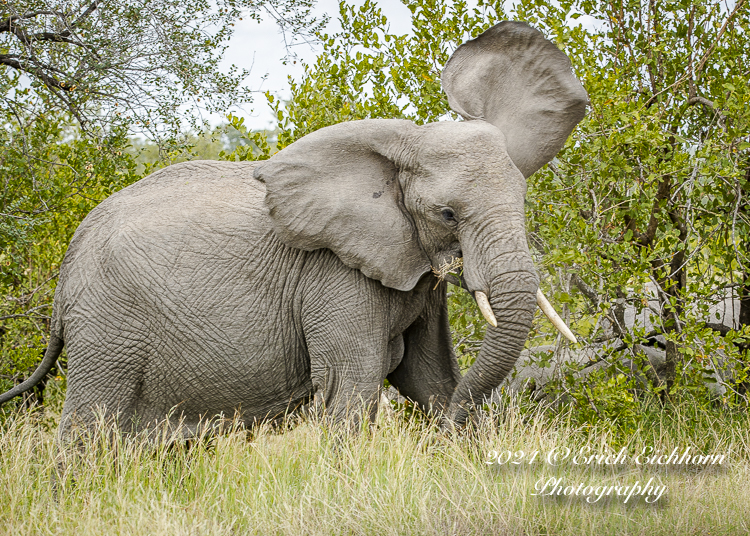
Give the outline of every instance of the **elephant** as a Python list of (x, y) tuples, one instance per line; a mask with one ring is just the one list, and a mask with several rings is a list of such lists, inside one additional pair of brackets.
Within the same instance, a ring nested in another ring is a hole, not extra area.
[[(444, 426), (462, 426), (471, 412), (508, 374), (524, 348), (539, 296), (539, 280), (526, 241), (524, 204), (528, 178), (556, 155), (586, 111), (588, 95), (572, 71), (570, 59), (540, 32), (523, 22), (503, 21), (457, 48), (442, 71), (442, 85), (450, 106), (463, 120), (418, 124), (404, 119), (368, 119), (335, 124), (308, 134), (263, 162), (192, 161), (168, 166), (111, 195), (88, 214), (74, 234), (62, 264), (54, 300), (49, 344), (39, 369), (26, 381), (0, 397), (0, 404), (30, 388), (46, 374), (65, 345), (68, 357), (67, 389), (60, 426), (63, 435), (77, 425), (92, 425), (98, 410), (114, 417), (127, 434), (165, 421), (193, 435), (212, 416), (237, 414), (246, 425), (280, 416), (319, 395), (330, 418), (352, 424), (373, 418), (385, 379), (419, 407), (440, 417)], [(452, 279), (474, 295), (489, 324), (478, 358), (463, 377), (452, 347), (445, 279), (436, 279), (431, 269), (462, 257), (464, 271)]]

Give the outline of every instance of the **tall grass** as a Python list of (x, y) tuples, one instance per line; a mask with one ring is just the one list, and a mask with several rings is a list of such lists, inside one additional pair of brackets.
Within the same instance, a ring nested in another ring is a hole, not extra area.
[[(551, 467), (542, 458), (553, 449), (591, 447), (592, 452), (604, 452), (615, 440), (610, 427), (575, 428), (563, 412), (555, 417), (511, 404), (501, 410), (482, 414), (472, 429), (442, 436), (436, 428), (398, 414), (380, 412), (377, 423), (357, 435), (346, 436), (314, 418), (287, 423), (282, 430), (264, 425), (248, 433), (238, 427), (224, 435), (204, 438), (191, 447), (123, 438), (105, 425), (76, 447), (61, 447), (55, 440), (54, 419), (37, 412), (11, 415), (0, 429), (0, 532), (7, 534), (259, 534), (322, 535), (607, 534), (747, 534), (750, 530), (750, 420), (746, 413), (723, 412), (713, 416), (687, 403), (666, 413), (653, 405), (634, 434), (616, 441), (632, 456), (648, 446), (668, 454), (674, 448), (727, 455), (720, 467), (700, 468), (580, 467), (567, 462)], [(580, 497), (544, 498), (532, 495), (539, 480), (555, 476), (572, 483), (632, 485), (656, 477), (668, 490), (654, 505), (611, 497), (590, 505)], [(490, 451), (540, 451), (535, 464), (487, 465)]]

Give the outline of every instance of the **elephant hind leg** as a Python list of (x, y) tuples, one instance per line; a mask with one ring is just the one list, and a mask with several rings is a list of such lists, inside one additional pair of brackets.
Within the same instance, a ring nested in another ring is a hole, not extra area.
[(151, 411), (147, 416), (139, 407), (144, 408), (143, 393), (143, 385), (144, 379), (143, 368), (124, 358), (116, 360), (117, 353), (110, 354), (105, 360), (99, 353), (77, 353), (74, 345), (69, 352), (68, 386), (59, 429), (59, 437), (62, 439), (75, 434), (77, 430), (87, 433), (102, 425), (116, 429), (126, 435), (135, 433), (145, 424), (147, 419), (154, 419)]
[[(69, 403), (67, 396), (63, 409), (58, 434), (60, 440), (66, 441), (81, 434), (88, 435), (105, 429), (113, 432), (118, 431), (126, 435), (134, 433), (139, 429), (136, 417), (133, 408), (134, 404), (130, 401), (111, 402), (107, 403), (103, 399), (98, 400), (102, 393), (100, 390), (97, 394), (97, 401), (81, 401), (74, 398)], [(112, 400), (112, 397), (101, 397)]]

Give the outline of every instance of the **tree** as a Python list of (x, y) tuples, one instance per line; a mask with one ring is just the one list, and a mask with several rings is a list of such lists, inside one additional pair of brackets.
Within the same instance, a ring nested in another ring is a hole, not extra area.
[[(564, 44), (591, 97), (591, 113), (574, 136), (574, 142), (557, 167), (535, 178), (531, 197), (536, 203), (533, 225), (549, 254), (544, 264), (561, 267), (581, 288), (595, 289), (596, 300), (612, 303), (630, 300), (640, 309), (649, 307), (648, 282), (656, 289), (654, 333), (615, 331), (620, 352), (662, 334), (666, 350), (666, 384), (659, 387), (667, 394), (677, 387), (696, 389), (703, 374), (719, 366), (715, 358), (720, 350), (736, 358), (743, 337), (729, 326), (710, 322), (709, 308), (727, 296), (726, 289), (747, 288), (747, 237), (750, 233), (750, 220), (737, 209), (747, 205), (746, 168), (750, 149), (747, 76), (750, 71), (747, 54), (750, 9), (740, 0), (728, 9), (715, 2), (632, 1), (563, 1), (557, 8), (542, 2), (524, 2), (518, 14), (537, 24)], [(597, 31), (566, 26), (565, 22), (587, 14)], [(747, 356), (741, 370), (734, 371), (738, 380), (746, 378)]]
[[(113, 126), (123, 126), (146, 133), (152, 139), (174, 136), (183, 130), (185, 118), (196, 120), (195, 111), (221, 112), (231, 106), (251, 102), (251, 91), (241, 85), (250, 71), (232, 66), (228, 74), (220, 71), (219, 64), (236, 22), (246, 16), (257, 20), (264, 9), (298, 35), (317, 25), (310, 17), (311, 1), (270, 0), (261, 4), (251, 0), (128, 0), (124, 1), (100, 0), (11, 0), (0, 6), (0, 64), (5, 66), (6, 81), (4, 105), (21, 115), (28, 110), (29, 94), (15, 94), (15, 87), (30, 87), (35, 94), (48, 96), (47, 109), (68, 112), (85, 132), (101, 136)], [(14, 71), (20, 78), (13, 78), (8, 71)]]

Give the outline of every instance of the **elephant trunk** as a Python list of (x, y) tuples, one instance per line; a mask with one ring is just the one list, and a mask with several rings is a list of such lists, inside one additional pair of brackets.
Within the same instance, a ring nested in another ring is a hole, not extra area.
[(457, 386), (449, 406), (448, 417), (455, 425), (463, 425), (472, 407), (483, 402), (511, 371), (524, 347), (532, 322), (536, 307), (539, 279), (528, 250), (522, 226), (514, 231), (505, 230), (505, 237), (498, 239), (497, 235), (493, 236), (494, 240), (484, 240), (485, 248), (479, 255), (470, 255), (464, 247), (464, 274), (471, 290), (485, 293), (497, 325), (488, 325), (484, 340), (477, 360)]

